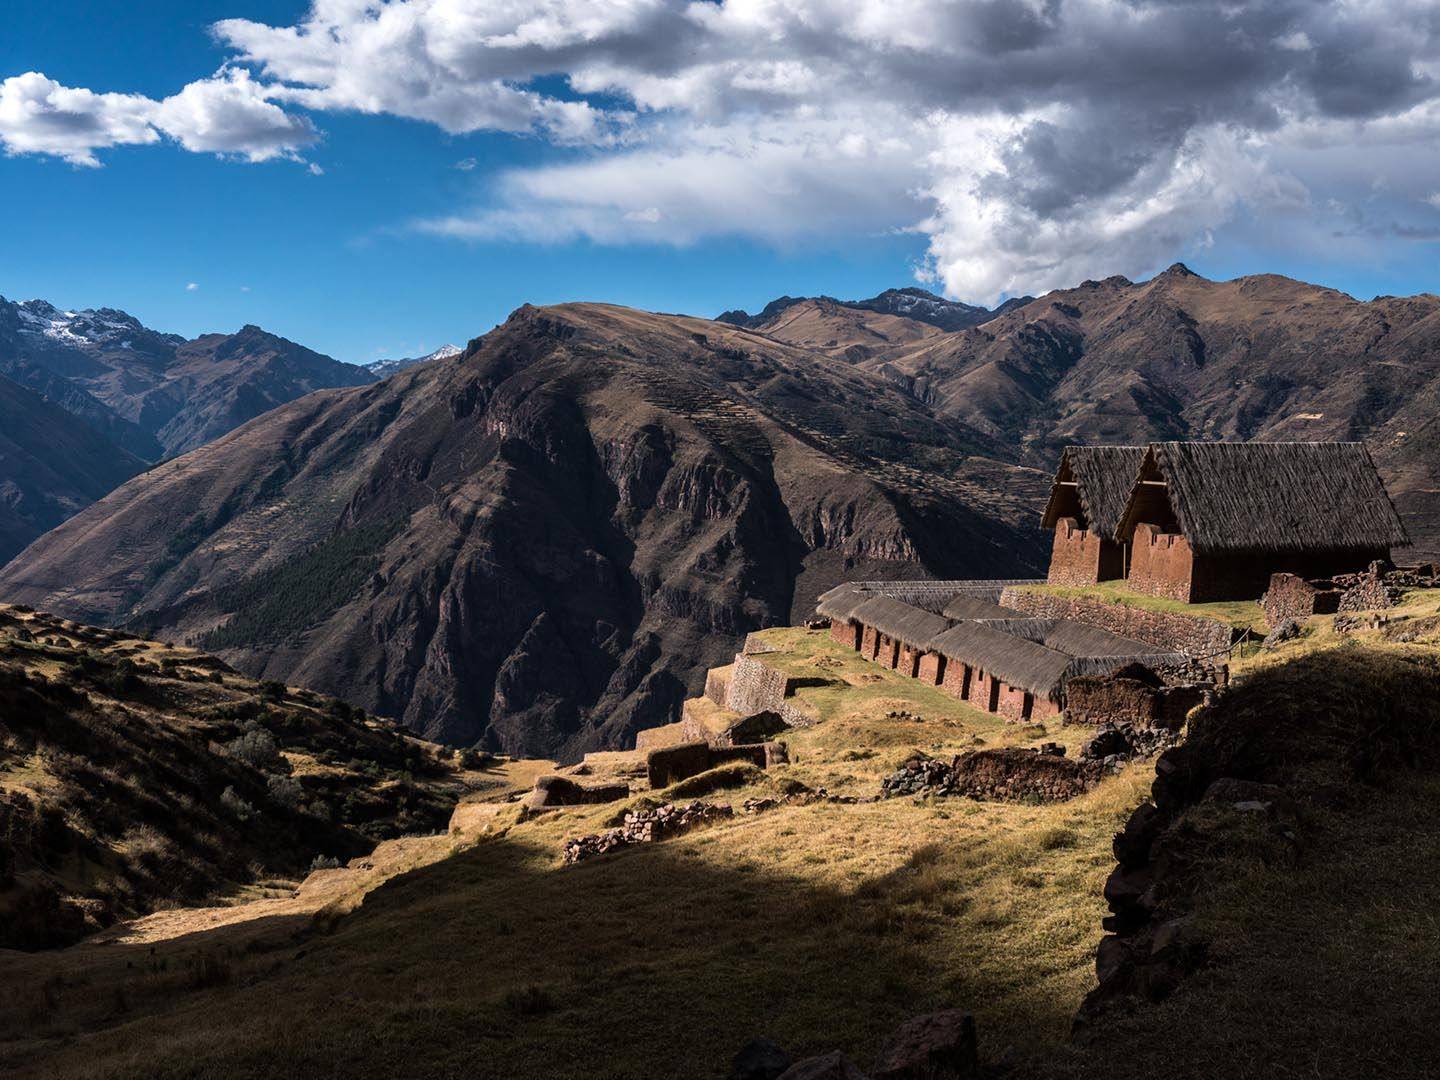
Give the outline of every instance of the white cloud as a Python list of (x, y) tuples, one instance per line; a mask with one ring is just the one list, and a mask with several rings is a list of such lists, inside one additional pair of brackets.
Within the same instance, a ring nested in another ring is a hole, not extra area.
[(1425, 196), (1424, 201), (1437, 209), (1440, 209), (1440, 191), (1437, 191)]
[(0, 81), (0, 139), (9, 154), (41, 153), (57, 156), (76, 165), (97, 167), (94, 151), (119, 145), (153, 143), (160, 138), (150, 121), (154, 103), (141, 96), (115, 93), (96, 94), (88, 90), (65, 87), (37, 72), (30, 72)]
[(105, 147), (172, 139), (189, 148), (259, 159), (295, 155), (318, 136), (297, 109), (394, 115), (431, 123), (449, 133), (506, 132), (572, 148), (562, 159), (495, 177), (482, 201), (416, 227), (458, 237), (684, 244), (723, 234), (784, 244), (913, 228), (930, 239), (926, 271), (952, 294), (979, 301), (1113, 271), (1137, 275), (1215, 237), (1240, 216), (1291, 230), (1297, 243), (1331, 243), (1336, 216), (1378, 224), (1379, 206), (1410, 208), (1440, 189), (1440, 19), (1432, 0), (1234, 3), (1227, 0), (649, 0), (316, 0), (293, 26), (229, 18), (212, 29), (232, 58), (222, 71), (161, 101), (63, 88), (39, 75), (0, 90), (0, 136), (11, 153), (51, 153), (88, 166)]
[(265, 98), (267, 91), (244, 70), (231, 68), (185, 86), (177, 93), (158, 102), (140, 95), (105, 93), (67, 87), (34, 71), (0, 81), (0, 139), (9, 154), (48, 154), (88, 168), (100, 165), (94, 152), (121, 145), (155, 143), (166, 135), (189, 151), (239, 155), (253, 162), (295, 156), (298, 149), (314, 141), (316, 133), (308, 118), (292, 116)]
[(192, 292), (197, 291), (200, 287), (198, 283), (194, 282), (188, 282), (185, 287), (186, 291)]

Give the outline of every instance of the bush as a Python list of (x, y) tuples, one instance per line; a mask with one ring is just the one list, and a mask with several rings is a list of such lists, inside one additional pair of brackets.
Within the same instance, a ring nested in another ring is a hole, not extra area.
[(304, 796), (304, 790), (301, 784), (292, 777), (279, 775), (269, 777), (268, 786), (268, 793), (271, 800), (278, 805), (290, 809), (298, 808)]
[(312, 861), (309, 868), (311, 872), (328, 869), (337, 869), (341, 867), (340, 860), (333, 856), (326, 856), (317, 854)]
[(268, 731), (251, 721), (240, 736), (223, 745), (225, 752), (263, 771), (275, 769), (283, 760), (275, 739)]
[(255, 808), (238, 794), (233, 787), (227, 787), (220, 797), (220, 803), (234, 816), (241, 821), (247, 821), (255, 815)]

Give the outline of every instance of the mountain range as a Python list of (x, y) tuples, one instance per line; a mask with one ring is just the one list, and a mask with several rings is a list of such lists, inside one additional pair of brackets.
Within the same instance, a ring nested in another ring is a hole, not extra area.
[(459, 354), (462, 350), (453, 344), (446, 344), (430, 353), (417, 357), (383, 359), (362, 366), (377, 378), (384, 378), (404, 369), (435, 360), (446, 359)]
[(333, 692), (435, 739), (561, 757), (625, 743), (638, 727), (663, 721), (748, 629), (804, 619), (817, 593), (843, 578), (897, 576), (1024, 576), (1041, 572), (1046, 544), (1036, 522), (1057, 449), (1069, 442), (1143, 442), (1154, 438), (1367, 440), (1423, 557), (1440, 549), (1435, 417), (1440, 391), (1440, 296), (1360, 300), (1273, 274), (1211, 282), (1178, 265), (1143, 283), (1114, 277), (984, 311), (905, 289), (860, 302), (782, 298), (754, 317), (733, 311), (714, 321), (591, 304), (523, 309), (459, 354), (407, 368), (379, 383), (309, 394), (137, 477), (39, 540), (0, 572), (0, 597), (198, 644), (247, 672)]

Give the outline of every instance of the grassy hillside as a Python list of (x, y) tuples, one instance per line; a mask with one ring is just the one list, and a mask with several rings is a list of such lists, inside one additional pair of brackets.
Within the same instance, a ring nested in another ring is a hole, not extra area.
[(303, 876), (314, 859), (349, 859), (391, 836), (444, 829), (462, 787), (460, 770), (429, 747), (333, 699), (239, 676), (213, 657), (14, 608), (0, 608), (0, 948), (63, 944), (119, 919), (167, 905), (196, 902), (271, 878)]
[[(1009, 725), (861, 660), (814, 631), (767, 632), (819, 723), (787, 735), (793, 762), (767, 772), (732, 766), (621, 803), (525, 816), (502, 793), (549, 766), (513, 763), (488, 799), (462, 804), (449, 836), (376, 853), (366, 880), (314, 874), (290, 908), (266, 908), (208, 930), (191, 921), (180, 934), (153, 920), (106, 943), (0, 961), (0, 973), (23, 990), (0, 1004), (0, 1067), (22, 1075), (258, 1077), (297, 1073), (538, 1078), (724, 1077), (731, 1054), (754, 1035), (769, 1035), (798, 1055), (841, 1047), (864, 1067), (899, 1020), (955, 1004), (975, 1011), (984, 1059), (1007, 1057), (1021, 1077), (1357, 1076), (1379, 1062), (1389, 1076), (1433, 1075), (1437, 1063), (1425, 1035), (1436, 1019), (1426, 979), (1440, 957), (1434, 919), (1440, 834), (1433, 823), (1440, 662), (1429, 644), (1397, 641), (1440, 617), (1429, 599), (1393, 624), (1315, 646), (1317, 633), (1255, 662), (1213, 708), (1196, 715), (1180, 760), (1193, 783), (1170, 841), (1179, 863), (1163, 897), (1208, 944), (1208, 959), (1162, 1003), (1117, 998), (1088, 1022), (1085, 1043), (1070, 1044), (1072, 1018), (1092, 987), (1113, 835), (1151, 788), (1154, 765), (1140, 761), (1069, 804), (1031, 805), (917, 798), (856, 802), (915, 749), (941, 757), (980, 745), (1081, 740), (1083, 729)], [(667, 798), (728, 801), (736, 817), (717, 826), (565, 867), (561, 843), (617, 822), (625, 809)], [(1271, 815), (1198, 801), (1203, 784), (1221, 774), (1282, 786), (1284, 808)], [(803, 788), (831, 793), (745, 815), (743, 800)], [(636, 754), (591, 755), (590, 778), (634, 772)]]

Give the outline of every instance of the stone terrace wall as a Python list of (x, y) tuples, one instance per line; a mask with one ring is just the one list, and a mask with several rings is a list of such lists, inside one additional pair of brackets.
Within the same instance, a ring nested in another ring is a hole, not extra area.
[(1235, 635), (1233, 628), (1226, 623), (1204, 617), (1154, 611), (1089, 597), (1066, 597), (1008, 587), (1000, 598), (1003, 605), (1039, 618), (1070, 619), (1088, 624), (1171, 651), (1185, 652), (1197, 657), (1212, 656), (1228, 649)]
[(737, 654), (728, 682), (724, 706), (744, 717), (767, 711), (775, 713), (792, 726), (807, 726), (815, 721), (788, 699), (789, 679), (784, 672), (772, 667), (756, 656)]
[(1098, 763), (1073, 761), (1065, 757), (1039, 753), (1024, 748), (1001, 748), (969, 752), (955, 759), (953, 770), (952, 791), (983, 800), (1022, 801), (1034, 800), (1046, 802), (1066, 800), (1082, 794), (1100, 778), (1101, 768)]

